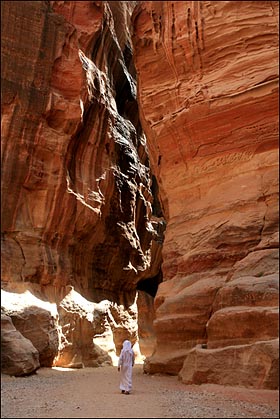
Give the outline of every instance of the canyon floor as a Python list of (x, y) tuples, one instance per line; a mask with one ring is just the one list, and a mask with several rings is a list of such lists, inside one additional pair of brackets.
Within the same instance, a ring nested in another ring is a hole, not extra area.
[(40, 368), (35, 375), (24, 377), (12, 377), (1, 374), (1, 418), (279, 418), (279, 392), (272, 390), (253, 390), (207, 384), (199, 386), (182, 384), (175, 376), (153, 375), (143, 374), (143, 365), (135, 365), (133, 371), (133, 389), (130, 395), (121, 394), (119, 387), (119, 374), (116, 367), (110, 366), (95, 368), (73, 369), (62, 369)]

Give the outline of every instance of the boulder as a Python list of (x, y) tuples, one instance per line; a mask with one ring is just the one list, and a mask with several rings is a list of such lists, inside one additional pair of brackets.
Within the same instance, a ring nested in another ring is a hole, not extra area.
[(58, 353), (59, 345), (59, 338), (58, 315), (56, 305), (38, 298), (29, 291), (27, 290), (23, 293), (8, 292), (4, 290), (1, 290), (1, 306), (2, 312), (11, 317), (11, 318), (16, 329), (26, 338), (30, 341), (39, 353), (40, 367), (49, 367), (53, 365), (53, 362)]
[(5, 314), (1, 314), (1, 369), (2, 373), (14, 376), (24, 376), (35, 372), (40, 366), (38, 350), (34, 347), (30, 340), (24, 337), (14, 326), (11, 318)]
[(183, 367), (179, 373), (179, 377), (182, 382), (186, 384), (193, 384), (212, 383), (221, 385), (236, 386), (259, 389), (267, 389), (274, 390), (279, 387), (279, 338), (271, 340), (260, 341), (253, 344), (228, 346), (229, 347), (214, 349), (203, 349), (199, 344), (189, 352), (184, 362)]

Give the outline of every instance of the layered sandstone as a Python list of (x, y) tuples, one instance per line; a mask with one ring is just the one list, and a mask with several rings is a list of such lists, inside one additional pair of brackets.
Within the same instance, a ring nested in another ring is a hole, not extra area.
[[(27, 2), (5, 2), (1, 3), (2, 13), (2, 215), (2, 289), (26, 296), (26, 290), (41, 301), (48, 301), (57, 305), (58, 315), (56, 330), (61, 342), (69, 342), (62, 347), (57, 343), (47, 362), (51, 364), (58, 355), (60, 365), (76, 362), (91, 363), (85, 354), (95, 336), (100, 340), (100, 330), (84, 319), (84, 302), (77, 306), (75, 293), (69, 294), (69, 285), (83, 298), (93, 304), (107, 300), (115, 315), (106, 312), (108, 328), (102, 328), (108, 347), (100, 344), (101, 358), (92, 350), (92, 359), (98, 358), (101, 364), (104, 357), (101, 346), (118, 353), (126, 336), (138, 345), (137, 312), (137, 283), (142, 280), (146, 290), (157, 286), (160, 279), (161, 249), (163, 240), (164, 219), (154, 204), (153, 191), (156, 187), (156, 179), (152, 180), (145, 138), (139, 121), (136, 97), (136, 85), (129, 28), (134, 2)], [(34, 336), (29, 335), (14, 312), (13, 322), (20, 332), (36, 344)], [(40, 302), (35, 308), (38, 328), (45, 322), (40, 318)], [(24, 309), (26, 323), (31, 322), (32, 314)], [(73, 299), (69, 309), (64, 308), (65, 299)], [(42, 344), (52, 343), (42, 335)], [(2, 301), (3, 309), (7, 313), (6, 301)]]
[[(154, 324), (157, 341), (156, 351), (146, 362), (145, 371), (179, 373), (182, 380), (189, 383), (210, 382), (273, 388), (277, 385), (278, 365), (274, 341), (278, 336), (278, 112), (278, 2), (201, 2), (141, 2), (134, 12), (134, 56), (138, 79), (138, 94), (141, 120), (147, 136), (153, 171), (159, 183), (159, 196), (168, 222), (163, 251), (163, 279), (155, 299), (156, 319)], [(255, 375), (256, 363), (260, 363), (262, 377)], [(249, 350), (260, 355), (247, 357)], [(232, 362), (238, 350), (238, 362)], [(239, 373), (231, 374), (235, 368)]]
[[(278, 384), (278, 17), (278, 2), (130, 2), (53, 1), (45, 2), (2, 2), (2, 233), (3, 343), (5, 350), (3, 372), (14, 375), (28, 374), (42, 365), (81, 367), (115, 363), (124, 338), (130, 338), (139, 360), (147, 353), (144, 371), (177, 374), (183, 382), (200, 384), (206, 382), (261, 388), (276, 388)], [(164, 233), (163, 264), (161, 269)]]

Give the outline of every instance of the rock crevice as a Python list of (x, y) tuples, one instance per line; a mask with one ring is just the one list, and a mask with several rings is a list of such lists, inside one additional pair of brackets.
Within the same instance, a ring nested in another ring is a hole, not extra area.
[(12, 375), (27, 374), (44, 365), (83, 367), (115, 363), (124, 339), (130, 338), (140, 363), (146, 355), (144, 372), (176, 374), (185, 383), (211, 383), (273, 389), (277, 387), (278, 289), (278, 234), (278, 2), (187, 2), (41, 1), (24, 3), (3, 1), (1, 5), (2, 17), (2, 283), (3, 343), (6, 353), (2, 371)]
[[(32, 321), (25, 290), (36, 296), (38, 327), (46, 321), (40, 320), (40, 301), (50, 300), (57, 308), (55, 326), (59, 340), (52, 344), (56, 348), (48, 365), (100, 365), (105, 362), (115, 362), (124, 338), (131, 338), (141, 362), (138, 328), (138, 307), (141, 312), (150, 301), (144, 298), (137, 304), (138, 282), (144, 280), (156, 290), (160, 279), (161, 253), (164, 231), (161, 226), (163, 217), (152, 214), (153, 198), (151, 187), (151, 171), (145, 137), (139, 120), (136, 93), (136, 79), (129, 28), (134, 2), (55, 2), (37, 2), (22, 6), (19, 2), (2, 2), (3, 111), (2, 198), (2, 288), (11, 295), (21, 297), (27, 323)], [(20, 310), (9, 311), (3, 301), (1, 310), (12, 319), (14, 325), (38, 349), (41, 366), (44, 366), (42, 350), (32, 335), (25, 333)], [(94, 304), (105, 304), (107, 308), (98, 321), (106, 325), (101, 328), (83, 315), (84, 304), (90, 313)], [(19, 69), (25, 54), (25, 65)], [(65, 298), (69, 305), (65, 309)]]

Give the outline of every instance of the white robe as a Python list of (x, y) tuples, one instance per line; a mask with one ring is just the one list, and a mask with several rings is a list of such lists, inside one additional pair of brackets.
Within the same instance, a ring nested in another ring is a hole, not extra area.
[(122, 391), (126, 391), (130, 392), (132, 388), (132, 368), (134, 364), (134, 353), (132, 349), (131, 350), (131, 345), (130, 341), (126, 340), (123, 344), (123, 347), (121, 351), (118, 363), (118, 367), (120, 367), (120, 388)]

